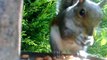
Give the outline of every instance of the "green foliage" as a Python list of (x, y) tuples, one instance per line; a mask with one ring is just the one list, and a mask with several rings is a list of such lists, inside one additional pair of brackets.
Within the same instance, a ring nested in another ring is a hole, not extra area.
[(103, 9), (103, 15), (104, 13), (103, 17), (104, 15), (102, 23), (99, 25), (103, 28), (107, 27), (107, 4), (103, 7), (102, 11)]
[[(49, 39), (49, 24), (51, 20), (55, 15), (55, 1), (53, 0), (24, 0), (23, 16), (22, 25), (22, 51), (33, 52), (48, 52), (52, 51), (50, 50)], [(106, 29), (107, 25), (107, 16), (106, 18), (107, 14), (106, 15), (107, 11), (107, 6), (106, 4), (103, 8), (104, 16), (104, 18), (103, 18), (101, 23), (99, 27), (95, 32), (94, 34), (95, 38), (95, 42), (93, 46), (88, 49), (88, 51), (89, 53), (101, 56), (105, 56), (103, 57), (107, 56), (107, 27)], [(94, 0), (95, 2), (99, 2), (101, 0)]]
[(107, 57), (107, 28), (99, 28), (99, 30), (98, 28), (96, 32), (95, 30), (95, 41), (94, 45), (89, 48), (89, 52), (96, 55), (100, 56)]
[(23, 25), (22, 30), (23, 30), (22, 33), (22, 51), (38, 52), (48, 52), (50, 51), (49, 38), (49, 24), (51, 20), (53, 17), (54, 15), (55, 17), (55, 3), (54, 1), (44, 0), (33, 0), (35, 1), (31, 0), (32, 1), (28, 0), (24, 0), (25, 3), (24, 4), (23, 14), (22, 27)]

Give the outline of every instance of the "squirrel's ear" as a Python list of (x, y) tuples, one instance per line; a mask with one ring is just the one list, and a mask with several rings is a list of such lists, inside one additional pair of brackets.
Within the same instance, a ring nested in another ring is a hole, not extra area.
[(68, 11), (72, 9), (73, 8), (78, 5), (79, 1), (80, 0), (77, 0), (76, 3), (71, 6), (68, 7), (67, 10)]
[(98, 6), (103, 7), (107, 2), (107, 0), (103, 0), (97, 4), (100, 5)]
[(86, 0), (79, 0), (79, 3), (82, 3)]

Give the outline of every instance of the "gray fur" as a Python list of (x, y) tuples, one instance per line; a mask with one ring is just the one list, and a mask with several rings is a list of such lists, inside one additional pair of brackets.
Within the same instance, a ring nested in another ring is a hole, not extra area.
[[(86, 50), (85, 48), (90, 45), (92, 45), (94, 40), (93, 37), (93, 32), (95, 28), (100, 22), (102, 18), (102, 12), (101, 8), (98, 4), (93, 2), (89, 0), (79, 0), (79, 3), (74, 6), (74, 2), (77, 0), (59, 0), (60, 4), (61, 5), (57, 6), (59, 9), (59, 10), (58, 14), (55, 19), (52, 23), (53, 23), (50, 30), (50, 41), (52, 49), (53, 52), (55, 56), (62, 54), (77, 54), (78, 51), (82, 50)], [(84, 15), (80, 15), (80, 11), (83, 9), (85, 12), (85, 14)]]

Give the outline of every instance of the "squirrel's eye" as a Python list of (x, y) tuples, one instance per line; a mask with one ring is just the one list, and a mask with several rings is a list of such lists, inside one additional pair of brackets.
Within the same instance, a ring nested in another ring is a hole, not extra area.
[(79, 13), (81, 15), (79, 16), (84, 16), (85, 14), (85, 10), (83, 9), (81, 9)]

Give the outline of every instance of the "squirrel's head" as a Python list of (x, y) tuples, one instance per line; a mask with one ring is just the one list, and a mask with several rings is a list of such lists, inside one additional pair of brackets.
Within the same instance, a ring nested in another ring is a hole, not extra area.
[[(102, 18), (102, 12), (101, 7), (105, 4), (103, 3), (107, 0), (104, 0), (99, 3), (95, 3), (89, 0), (77, 0), (77, 2), (73, 5), (68, 7), (65, 11), (65, 20), (67, 18), (69, 21), (71, 19), (74, 24), (75, 22), (75, 25), (79, 26), (83, 29), (82, 32), (88, 39), (88, 36), (92, 36), (93, 35), (93, 31), (95, 27), (99, 24)], [(95, 39), (90, 38), (93, 40)]]

